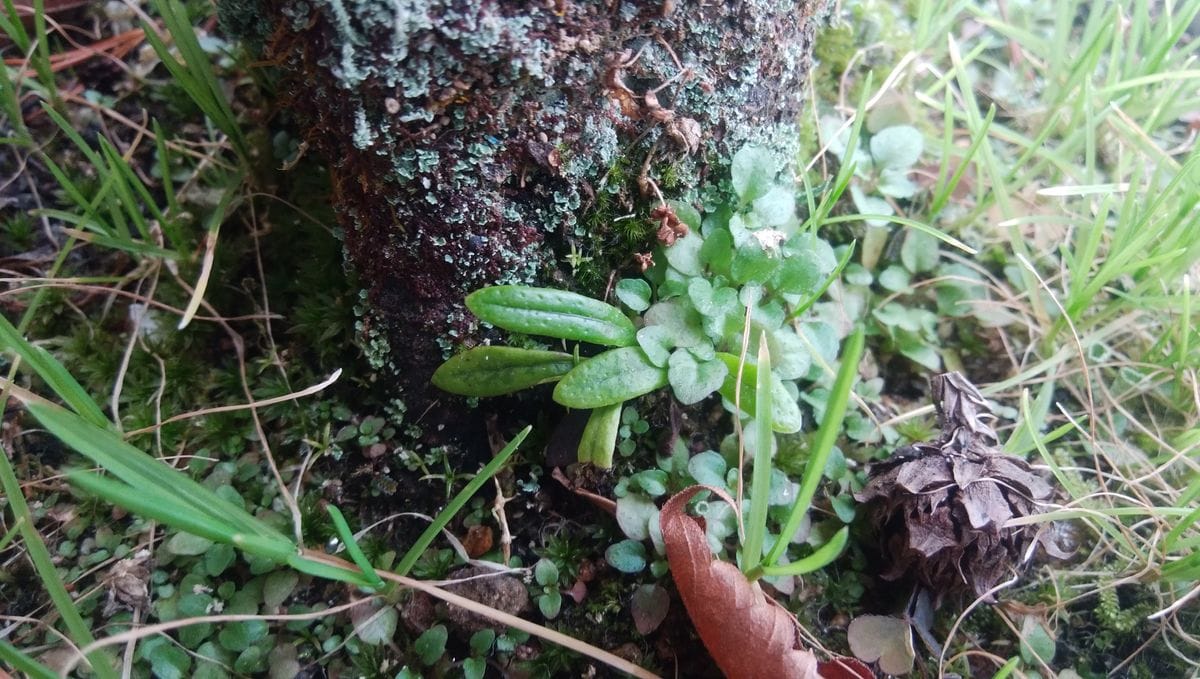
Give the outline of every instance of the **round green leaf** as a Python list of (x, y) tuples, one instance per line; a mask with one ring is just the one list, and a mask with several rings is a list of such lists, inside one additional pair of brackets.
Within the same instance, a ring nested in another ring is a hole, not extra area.
[(234, 670), (241, 675), (250, 675), (258, 673), (264, 670), (266, 666), (267, 654), (261, 646), (251, 646), (242, 651), (234, 662)]
[(693, 231), (676, 240), (671, 246), (663, 248), (668, 264), (681, 273), (690, 276), (696, 276), (701, 274), (703, 269), (701, 262), (700, 255), (704, 240), (697, 232)]
[(808, 294), (814, 291), (822, 281), (822, 277), (815, 253), (809, 250), (804, 250), (784, 257), (775, 273), (772, 283), (772, 287), (779, 292), (789, 294)]
[(612, 567), (622, 572), (631, 574), (641, 572), (647, 564), (645, 547), (641, 542), (632, 540), (624, 540), (609, 547), (605, 553), (605, 559)]
[(725, 476), (727, 468), (727, 464), (724, 459), (719, 453), (709, 450), (692, 457), (688, 462), (688, 473), (697, 484), (714, 486), (720, 488), (725, 486)]
[(753, 208), (765, 226), (779, 226), (785, 224), (796, 216), (796, 198), (795, 191), (789, 188), (777, 185), (773, 187), (764, 195), (753, 201)]
[(703, 319), (690, 304), (688, 299), (673, 299), (668, 301), (656, 303), (648, 309), (644, 315), (646, 327), (656, 326), (662, 328), (670, 338), (674, 347), (692, 347), (703, 342), (705, 337), (702, 329)]
[(485, 628), (474, 633), (469, 640), (469, 646), (473, 655), (480, 656), (486, 656), (490, 651), (492, 646), (496, 639), (496, 635), (495, 631), (489, 628)]
[(652, 521), (657, 521), (658, 509), (654, 502), (639, 493), (632, 492), (617, 498), (616, 518), (620, 527), (625, 535), (632, 540), (640, 541), (649, 538), (649, 526)]
[(509, 331), (574, 340), (609, 346), (629, 346), (634, 344), (635, 329), (631, 321), (617, 308), (600, 301), (579, 294), (553, 289), (512, 285), (483, 288), (467, 296), (466, 303), (469, 309), (482, 320)]
[(204, 564), (205, 572), (211, 576), (215, 576), (219, 575), (232, 564), (236, 556), (236, 552), (231, 545), (221, 543), (219, 544), (213, 544), (209, 550), (204, 553)]
[(910, 230), (905, 233), (900, 255), (904, 267), (913, 273), (919, 273), (931, 271), (937, 266), (939, 259), (939, 244), (936, 238), (922, 231)]
[(273, 609), (281, 605), (291, 594), (298, 583), (298, 574), (292, 570), (279, 570), (267, 575), (264, 581), (263, 596), (265, 606), (269, 609)]
[(483, 679), (486, 673), (487, 664), (485, 659), (476, 657), (464, 659), (462, 667), (465, 679)]
[(544, 586), (557, 586), (559, 575), (559, 571), (553, 560), (542, 558), (534, 565), (534, 577), (538, 584)]
[(748, 203), (766, 194), (771, 187), (778, 170), (775, 159), (770, 152), (763, 148), (754, 146), (745, 146), (734, 154), (731, 164), (731, 178), (734, 189), (743, 204)]
[(884, 168), (909, 168), (917, 162), (923, 150), (924, 138), (918, 129), (908, 125), (899, 125), (886, 128), (873, 135), (870, 140), (870, 151), (877, 165)]
[(750, 282), (763, 283), (767, 281), (781, 262), (781, 258), (777, 252), (766, 248), (756, 239), (748, 239), (735, 251), (731, 265), (731, 276), (736, 283), (745, 283)]
[(266, 636), (268, 629), (267, 622), (260, 620), (247, 620), (226, 624), (218, 635), (218, 640), (222, 647), (231, 652), (242, 652), (259, 640)]
[(646, 354), (649, 361), (654, 365), (661, 368), (666, 367), (669, 359), (671, 349), (675, 346), (674, 340), (667, 328), (659, 325), (648, 325), (638, 330), (636, 335), (638, 344)]
[(554, 390), (554, 400), (567, 407), (590, 409), (619, 403), (653, 391), (666, 385), (668, 381), (667, 371), (651, 363), (643, 350), (638, 347), (625, 347), (608, 351), (582, 362), (564, 376)]
[(561, 593), (556, 589), (538, 596), (537, 601), (540, 610), (545, 618), (550, 619), (556, 618), (561, 609), (562, 601)]
[(668, 378), (676, 397), (682, 404), (687, 405), (699, 402), (720, 388), (728, 374), (728, 368), (721, 360), (698, 361), (690, 350), (680, 349), (672, 353), (669, 362)]
[(635, 312), (641, 312), (649, 307), (651, 295), (650, 285), (643, 279), (621, 279), (616, 286), (615, 293), (620, 301)]
[(414, 643), (413, 647), (424, 665), (429, 666), (437, 662), (445, 652), (445, 645), (448, 638), (448, 631), (444, 625), (438, 624), (422, 633)]
[(729, 231), (723, 228), (714, 230), (706, 236), (699, 254), (701, 264), (708, 267), (712, 273), (719, 275), (727, 275), (732, 258), (733, 248), (733, 240)]
[(652, 497), (658, 497), (664, 495), (667, 491), (667, 485), (668, 477), (666, 472), (658, 469), (640, 471), (630, 478), (630, 484), (638, 487), (648, 495)]
[(161, 679), (182, 679), (188, 676), (188, 671), (191, 666), (191, 658), (185, 651), (169, 641), (165, 638), (148, 639), (139, 649), (139, 654), (150, 662), (152, 673)]
[(449, 392), (462, 395), (484, 397), (510, 393), (555, 380), (570, 371), (576, 365), (571, 355), (559, 352), (523, 349), (503, 346), (485, 346), (474, 348), (453, 356), (436, 370), (431, 380), (435, 386)]
[(175, 533), (166, 543), (165, 548), (169, 553), (177, 555), (192, 556), (204, 554), (214, 545), (211, 540), (188, 533), (180, 531)]

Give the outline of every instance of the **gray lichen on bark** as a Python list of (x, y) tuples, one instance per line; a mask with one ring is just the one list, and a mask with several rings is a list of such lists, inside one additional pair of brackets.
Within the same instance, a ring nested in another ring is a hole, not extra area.
[(612, 259), (614, 239), (605, 221), (583, 223), (580, 216), (599, 207), (645, 219), (647, 176), (675, 196), (696, 199), (695, 188), (707, 177), (725, 177), (723, 161), (745, 142), (774, 148), (785, 163), (792, 160), (796, 142), (794, 122), (804, 97), (815, 17), (822, 0), (716, 2), (549, 2), (368, 0), (219, 0), (225, 26), (263, 44), (264, 57), (283, 67), (286, 102), (306, 125), (306, 137), (330, 161), (348, 256), (367, 290), (363, 337), (379, 364), (391, 367), (415, 408), (425, 402), (427, 377), (455, 343), (472, 341), (479, 331), (460, 303), (467, 292), (493, 283), (564, 279), (555, 267), (569, 243)]

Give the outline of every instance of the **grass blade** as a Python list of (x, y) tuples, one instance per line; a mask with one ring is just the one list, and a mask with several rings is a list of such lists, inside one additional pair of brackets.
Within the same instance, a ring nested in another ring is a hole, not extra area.
[(358, 544), (353, 533), (341, 512), (336, 506), (329, 504), (326, 508), (342, 541), (353, 561), (362, 571), (371, 587), (382, 588), (385, 584), (380, 578)]
[(106, 428), (112, 426), (100, 408), (62, 364), (55, 359), (49, 352), (28, 342), (6, 318), (0, 315), (0, 348), (6, 348), (20, 356), (51, 389), (55, 394), (84, 419), (97, 427)]
[(769, 566), (776, 565), (790, 541), (788, 536), (795, 535), (804, 516), (807, 512), (824, 472), (827, 461), (841, 429), (852, 387), (858, 371), (859, 363), (865, 344), (864, 328), (858, 327), (850, 337), (844, 347), (838, 372), (830, 394), (824, 417), (816, 435), (801, 481), (800, 490), (778, 539), (763, 562)]
[(769, 500), (774, 438), (772, 408), (771, 358), (765, 331), (760, 336), (757, 360), (757, 370), (755, 384), (755, 396), (758, 416), (755, 420), (755, 444), (752, 473), (749, 517), (745, 522), (745, 537), (742, 550), (742, 568), (747, 574), (760, 565), (765, 534)]
[(406, 576), (418, 559), (450, 520), (491, 477), (495, 475), (528, 435), (533, 427), (527, 426), (522, 430), (500, 451), (492, 459), (440, 513), (406, 553), (395, 570), (400, 576)]

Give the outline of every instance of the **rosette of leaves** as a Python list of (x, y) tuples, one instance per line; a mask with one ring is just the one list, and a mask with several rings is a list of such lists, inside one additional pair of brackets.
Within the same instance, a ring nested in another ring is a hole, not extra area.
[(865, 148), (859, 144), (849, 151), (850, 129), (837, 118), (827, 117), (821, 120), (822, 136), (840, 162), (853, 164), (853, 179), (849, 186), (851, 198), (860, 214), (871, 215), (864, 220), (869, 227), (862, 243), (862, 261), (868, 269), (873, 268), (881, 253), (887, 237), (887, 231), (881, 228), (889, 222), (886, 218), (896, 214), (890, 199), (910, 199), (918, 192), (918, 186), (909, 178), (924, 149), (924, 139), (919, 130), (909, 125), (896, 125), (885, 127), (870, 135)]
[(579, 461), (611, 467), (624, 402), (669, 385), (679, 402), (691, 405), (719, 392), (727, 409), (744, 419), (756, 416), (756, 356), (762, 341), (777, 358), (770, 372), (774, 432), (793, 433), (802, 428), (796, 381), (818, 377), (814, 353), (827, 364), (835, 363), (840, 337), (831, 324), (801, 317), (827, 288), (841, 266), (831, 247), (797, 219), (795, 186), (777, 183), (778, 165), (767, 151), (749, 146), (734, 154), (731, 170), (735, 198), (702, 214), (689, 204), (672, 203), (667, 207), (688, 232), (657, 251), (644, 279), (621, 279), (615, 293), (626, 310), (568, 291), (520, 286), (493, 286), (469, 294), (466, 305), (481, 320), (508, 331), (609, 347), (597, 355), (582, 358), (577, 347), (572, 353), (496, 346), (476, 347), (454, 356), (436, 371), (432, 383), (449, 392), (472, 396), (496, 396), (555, 381), (554, 400), (568, 407), (592, 410), (577, 451)]
[[(956, 371), (935, 376), (931, 381), (941, 434), (937, 440), (901, 448), (889, 459), (871, 467), (867, 484), (855, 499), (872, 504), (874, 520), (880, 532), (881, 550), (891, 567), (881, 575), (889, 581), (911, 576), (932, 592), (937, 603), (947, 595), (966, 592), (981, 598), (1018, 567), (1038, 533), (1036, 525), (1006, 526), (1009, 519), (1034, 515), (1053, 494), (1053, 488), (1024, 461), (1000, 452), (989, 406), (977, 389)], [(1038, 541), (1053, 556), (1065, 557), (1048, 538)]]

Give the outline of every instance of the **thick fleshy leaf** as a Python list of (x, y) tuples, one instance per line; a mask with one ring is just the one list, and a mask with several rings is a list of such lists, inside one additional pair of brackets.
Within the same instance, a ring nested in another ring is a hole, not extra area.
[(640, 347), (624, 347), (605, 352), (582, 362), (562, 378), (554, 391), (554, 400), (569, 407), (590, 409), (619, 403), (653, 391), (668, 384), (667, 370), (654, 365)]
[(434, 385), (451, 393), (470, 396), (485, 397), (511, 393), (558, 379), (575, 367), (574, 357), (567, 353), (525, 349), (502, 346), (485, 346), (473, 348), (452, 357), (436, 370), (431, 380)]
[(770, 601), (756, 583), (751, 583), (735, 565), (713, 559), (703, 528), (686, 513), (687, 502), (702, 489), (727, 497), (724, 491), (712, 487), (692, 486), (672, 497), (663, 508), (660, 520), (673, 579), (696, 630), (718, 666), (728, 676), (743, 679), (819, 679), (816, 657), (798, 644), (795, 621), (786, 610)]
[(482, 320), (509, 331), (621, 347), (633, 345), (635, 341), (635, 329), (632, 323), (619, 309), (603, 302), (578, 294), (554, 289), (514, 285), (486, 287), (467, 296), (465, 305)]
[(584, 429), (578, 449), (578, 461), (582, 463), (590, 463), (600, 468), (606, 469), (612, 466), (613, 454), (620, 425), (622, 402), (596, 408), (593, 410)]

